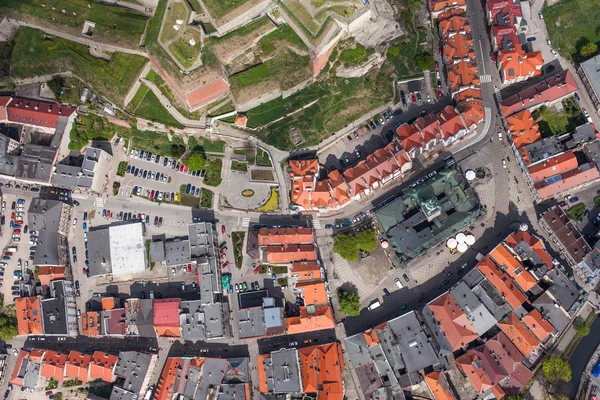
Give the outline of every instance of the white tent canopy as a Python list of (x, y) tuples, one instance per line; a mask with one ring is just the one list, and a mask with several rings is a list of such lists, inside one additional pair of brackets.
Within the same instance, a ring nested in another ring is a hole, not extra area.
[(476, 177), (476, 173), (472, 170), (467, 170), (465, 174), (466, 179), (469, 181), (473, 181)]
[(458, 242), (457, 250), (462, 253), (464, 253), (468, 248), (467, 244), (463, 242), (459, 243)]
[(465, 243), (470, 246), (472, 246), (475, 242), (475, 236), (471, 234), (470, 234), (466, 236)]
[(456, 239), (458, 243), (464, 243), (466, 239), (466, 235), (464, 233), (460, 232), (456, 235)]
[(447, 247), (450, 249), (455, 249), (457, 247), (458, 243), (455, 238), (449, 238), (447, 241)]

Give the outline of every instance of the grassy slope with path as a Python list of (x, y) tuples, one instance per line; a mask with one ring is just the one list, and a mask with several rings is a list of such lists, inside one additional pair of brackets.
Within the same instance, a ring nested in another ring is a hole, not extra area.
[(146, 85), (142, 84), (131, 103), (131, 112), (132, 112), (141, 117), (154, 122), (158, 122), (166, 125), (180, 128), (184, 128), (167, 110), (160, 102), (158, 98)]
[[(600, 6), (596, 0), (562, 0), (554, 5), (543, 9), (546, 26), (553, 46), (561, 55), (570, 60), (577, 60), (578, 47), (583, 43), (581, 39), (600, 44)], [(560, 26), (555, 25), (558, 21)]]
[(141, 56), (123, 53), (113, 53), (111, 60), (107, 61), (90, 56), (87, 47), (73, 42), (57, 38), (44, 38), (44, 34), (38, 30), (26, 27), (22, 27), (17, 37), (11, 63), (11, 75), (16, 78), (27, 78), (47, 74), (52, 74), (60, 72), (71, 71), (85, 81), (95, 90), (101, 93), (115, 103), (121, 103), (139, 73), (148, 60)]
[(225, 149), (225, 142), (221, 140), (212, 140), (205, 138), (200, 138), (200, 142), (194, 136), (189, 136), (188, 141), (188, 146), (190, 150), (205, 153), (203, 152), (218, 153), (224, 153)]
[[(0, 0), (0, 7), (15, 11), (22, 16), (28, 15), (56, 26), (59, 31), (62, 25), (82, 30), (85, 20), (93, 21), (96, 25), (94, 32), (94, 37), (101, 36), (107, 39), (118, 37), (136, 47), (146, 27), (147, 16), (127, 8), (98, 3), (93, 1), (75, 0)], [(42, 8), (41, 3), (47, 5)], [(67, 11), (62, 13), (63, 8)]]

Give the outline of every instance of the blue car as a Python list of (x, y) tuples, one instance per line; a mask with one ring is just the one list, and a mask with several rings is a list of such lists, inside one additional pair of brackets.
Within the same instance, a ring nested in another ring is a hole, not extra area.
[(131, 172), (132, 166), (130, 165), (128, 165), (126, 169), (126, 173), (129, 174)]
[(187, 184), (186, 189), (186, 194), (189, 194), (190, 193), (191, 185), (192, 184)]
[(11, 220), (9, 224), (11, 229), (14, 227), (14, 222)]
[(328, 224), (324, 226), (326, 227), (324, 228), (329, 229), (333, 229), (333, 225), (332, 224)]
[(8, 261), (11, 260), (11, 257), (7, 256), (4, 256), (3, 259), (4, 261)]
[(196, 188), (195, 193), (196, 196), (199, 196), (200, 192), (200, 188)]
[(87, 223), (85, 222), (83, 222), (82, 227), (85, 232), (87, 229)]
[(16, 201), (20, 204), (25, 204), (25, 200), (23, 199), (19, 199)]

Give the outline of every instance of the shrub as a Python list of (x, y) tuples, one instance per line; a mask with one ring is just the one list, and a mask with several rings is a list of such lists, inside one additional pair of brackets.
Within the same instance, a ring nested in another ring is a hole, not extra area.
[(341, 289), (338, 292), (338, 298), (340, 306), (340, 310), (349, 316), (358, 316), (360, 313), (360, 299), (358, 293), (354, 292), (345, 291)]
[(546, 378), (549, 382), (553, 383), (561, 381), (568, 382), (570, 381), (572, 376), (572, 372), (568, 362), (563, 359), (559, 357), (550, 357), (543, 362), (542, 369), (544, 374)]
[(187, 161), (188, 165), (188, 168), (192, 171), (199, 171), (203, 169), (206, 163), (206, 159), (204, 155), (200, 153), (192, 153), (189, 157)]

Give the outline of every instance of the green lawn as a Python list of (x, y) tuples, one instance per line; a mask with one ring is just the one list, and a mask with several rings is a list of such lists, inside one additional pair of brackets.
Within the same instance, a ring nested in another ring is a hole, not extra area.
[(231, 235), (233, 245), (234, 257), (235, 263), (238, 269), (241, 269), (243, 260), (243, 247), (245, 236), (245, 232), (232, 232)]
[(278, 47), (279, 43), (283, 43), (288, 44), (297, 49), (304, 50), (307, 48), (302, 40), (288, 24), (286, 24), (281, 26), (276, 30), (261, 38), (257, 46), (261, 51), (263, 56), (266, 56), (272, 53)]
[(231, 101), (227, 101), (216, 109), (208, 114), (209, 117), (219, 116), (220, 115), (235, 111), (235, 107), (233, 103)]
[(348, 123), (358, 118), (371, 110), (384, 104), (393, 97), (391, 76), (380, 74), (375, 77), (373, 72), (363, 77), (346, 79), (334, 78), (327, 81), (312, 85), (292, 95), (285, 99), (279, 98), (261, 105), (247, 112), (249, 127), (259, 127), (284, 116), (288, 113), (298, 110), (314, 100), (318, 100), (315, 104), (298, 112), (291, 117), (286, 117), (265, 129), (259, 130), (255, 134), (267, 143), (283, 150), (292, 150), (294, 146), (290, 139), (289, 132), (292, 127), (299, 130), (305, 141), (297, 146), (302, 147), (315, 145), (344, 127)]
[(578, 126), (586, 122), (586, 120), (577, 104), (572, 97), (563, 101), (563, 111), (551, 111), (548, 107), (543, 106), (534, 111), (532, 114), (539, 126), (540, 131), (543, 137), (548, 137), (573, 131)]
[(188, 43), (188, 39), (178, 39), (169, 46), (169, 49), (173, 55), (182, 66), (187, 69), (193, 66), (198, 63), (198, 58), (200, 54), (201, 50), (201, 46), (199, 36), (201, 35), (197, 34), (198, 38), (195, 38), (196, 43), (193, 47)]
[(269, 154), (261, 149), (257, 149), (256, 164), (256, 165), (261, 166), (272, 167), (272, 165), (271, 161), (269, 157)]
[(142, 84), (136, 93), (131, 101), (127, 106), (126, 109), (131, 112), (134, 113), (137, 108), (145, 97), (149, 90), (147, 86)]
[(219, 186), (222, 180), (221, 175), (223, 160), (218, 157), (208, 157), (205, 168), (206, 173), (204, 179), (204, 183), (209, 186), (213, 186), (214, 187)]
[(164, 96), (168, 99), (172, 106), (176, 108), (182, 115), (190, 119), (196, 120), (200, 119), (202, 111), (195, 111), (191, 113), (185, 108), (181, 105), (179, 101), (176, 99), (170, 86), (164, 81), (160, 75), (153, 70), (150, 70), (145, 79), (147, 79), (155, 84)]
[[(580, 45), (587, 41), (600, 44), (600, 6), (596, 0), (563, 0), (550, 7), (545, 7), (543, 11), (547, 29), (553, 46), (560, 54), (568, 59), (579, 61), (578, 52)], [(556, 25), (559, 22), (560, 26)]]
[(371, 50), (369, 51), (363, 46), (358, 43), (357, 42), (355, 48), (346, 49), (341, 52), (339, 57), (339, 61), (343, 63), (347, 66), (355, 66), (359, 65), (366, 60), (369, 55), (374, 51)]
[(580, 203), (566, 210), (566, 214), (574, 221), (578, 221), (582, 219), (585, 213), (586, 209), (586, 207), (584, 203)]
[(236, 8), (244, 4), (245, 0), (204, 0), (204, 4), (209, 11), (212, 17), (218, 20)]
[(128, 166), (128, 162), (124, 161), (120, 162), (119, 162), (118, 166), (117, 175), (122, 176), (122, 177), (125, 176), (127, 167)]
[(200, 206), (206, 208), (212, 208), (213, 203), (214, 193), (208, 189), (204, 188), (201, 188), (201, 192), (200, 195), (201, 199), (200, 202)]
[(282, 51), (278, 56), (269, 59), (263, 63), (236, 74), (230, 77), (233, 92), (242, 87), (260, 83), (266, 80), (274, 80), (278, 82), (283, 90), (289, 89), (309, 77), (311, 73), (310, 66), (310, 58), (307, 56), (302, 56), (288, 50)]
[(22, 27), (17, 37), (11, 63), (11, 75), (16, 78), (28, 78), (46, 74), (52, 74), (60, 72), (71, 71), (80, 77), (93, 89), (104, 95), (115, 103), (120, 103), (123, 99), (139, 73), (148, 60), (142, 56), (122, 53), (113, 53), (111, 61), (95, 58), (89, 55), (87, 46), (56, 38), (45, 38), (41, 31), (26, 27)]
[(246, 161), (250, 164), (255, 164), (255, 149), (253, 148), (246, 148), (242, 149), (238, 149), (234, 150), (234, 154), (239, 155), (243, 155), (246, 157)]
[[(82, 31), (85, 20), (93, 21), (96, 25), (93, 35), (94, 39), (98, 37), (113, 40), (117, 38), (136, 48), (146, 27), (147, 16), (127, 8), (98, 3), (93, 1), (71, 0), (0, 0), (0, 8), (13, 10), (23, 15), (28, 15), (51, 24), (56, 25), (59, 30), (61, 26), (67, 26)], [(42, 8), (41, 3), (47, 5)], [(66, 12), (62, 12), (63, 8)]]
[(170, 126), (181, 128), (183, 127), (167, 110), (160, 102), (160, 101), (152, 91), (147, 88), (147, 86), (142, 84), (138, 92), (134, 98), (135, 101), (140, 91), (145, 92), (139, 103), (132, 111), (137, 115), (143, 118)]
[(165, 14), (168, 0), (159, 0), (154, 14), (152, 18), (150, 18), (146, 31), (146, 35), (144, 39), (144, 45), (147, 46), (154, 44), (157, 44), (158, 38), (160, 31), (161, 24)]
[[(166, 13), (165, 20), (161, 37), (161, 41), (165, 44), (170, 41), (178, 37), (182, 29), (185, 31), (189, 14), (189, 8), (185, 2), (172, 2), (169, 7)], [(179, 31), (175, 30), (173, 27), (176, 23), (177, 20), (183, 20), (184, 24)]]
[(205, 153), (203, 152), (218, 153), (224, 153), (225, 149), (225, 142), (221, 140), (212, 140), (205, 138), (200, 138), (199, 142), (195, 137), (191, 136), (188, 139), (188, 147), (190, 150)]
[(232, 160), (231, 165), (231, 169), (235, 171), (246, 172), (247, 172), (248, 167), (247, 163), (243, 162), (239, 162), (235, 160)]

